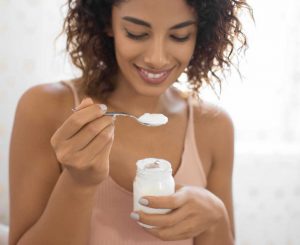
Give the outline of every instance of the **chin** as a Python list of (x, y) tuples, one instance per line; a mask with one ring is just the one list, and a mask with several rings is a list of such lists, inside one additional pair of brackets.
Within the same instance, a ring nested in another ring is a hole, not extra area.
[(146, 85), (147, 86), (144, 86), (134, 87), (134, 89), (138, 95), (150, 97), (158, 97), (162, 95), (162, 94), (169, 88), (164, 86), (150, 87)]

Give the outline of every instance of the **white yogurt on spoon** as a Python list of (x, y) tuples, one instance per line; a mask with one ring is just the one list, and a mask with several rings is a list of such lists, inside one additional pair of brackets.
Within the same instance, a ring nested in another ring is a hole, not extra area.
[(142, 123), (147, 124), (150, 126), (160, 126), (166, 124), (168, 122), (168, 118), (162, 114), (154, 114), (146, 113), (144, 114), (138, 118), (138, 121)]

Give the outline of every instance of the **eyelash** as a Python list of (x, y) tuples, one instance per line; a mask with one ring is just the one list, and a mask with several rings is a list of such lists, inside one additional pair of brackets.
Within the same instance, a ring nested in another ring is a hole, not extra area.
[[(131, 39), (139, 41), (143, 40), (143, 38), (145, 38), (148, 34), (135, 35), (126, 30), (126, 34), (128, 38), (129, 37)], [(177, 37), (173, 35), (170, 36), (176, 41), (179, 42), (184, 42), (188, 40), (190, 36), (191, 35), (188, 35), (184, 37)]]

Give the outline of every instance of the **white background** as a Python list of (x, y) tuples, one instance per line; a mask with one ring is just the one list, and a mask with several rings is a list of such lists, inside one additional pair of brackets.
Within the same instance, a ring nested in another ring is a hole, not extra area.
[[(249, 37), (250, 48), (241, 62), (240, 69), (243, 76), (242, 81), (235, 71), (226, 81), (219, 101), (210, 90), (205, 90), (202, 95), (207, 99), (224, 107), (233, 118), (236, 132), (236, 154), (234, 174), (234, 190), (235, 212), (238, 245), (300, 245), (300, 95), (300, 27), (300, 3), (296, 0), (249, 0), (254, 10), (256, 24), (243, 14), (244, 26)], [(52, 82), (74, 76), (64, 52), (64, 38), (54, 40), (60, 31), (62, 23), (62, 12), (60, 8), (64, 2), (60, 0), (45, 1), (39, 0), (0, 0), (0, 163), (0, 222), (8, 224), (8, 148), (15, 107), (20, 95), (31, 86), (39, 83)]]

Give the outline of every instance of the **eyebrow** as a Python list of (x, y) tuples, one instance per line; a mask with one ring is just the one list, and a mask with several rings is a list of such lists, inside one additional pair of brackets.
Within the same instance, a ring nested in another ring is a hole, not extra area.
[[(128, 16), (122, 17), (123, 20), (139, 25), (144, 26), (150, 28), (151, 28), (151, 24), (143, 20)], [(180, 29), (191, 25), (196, 24), (196, 21), (190, 20), (183, 22), (175, 25), (170, 28), (172, 30), (176, 29)]]

